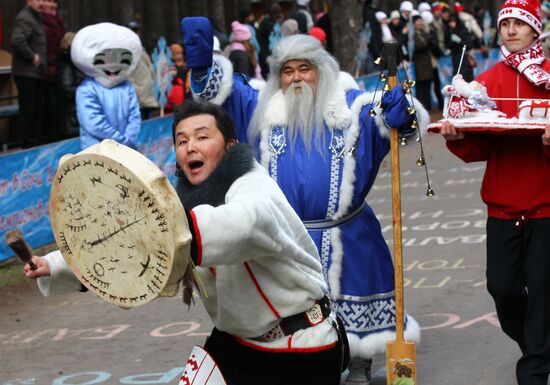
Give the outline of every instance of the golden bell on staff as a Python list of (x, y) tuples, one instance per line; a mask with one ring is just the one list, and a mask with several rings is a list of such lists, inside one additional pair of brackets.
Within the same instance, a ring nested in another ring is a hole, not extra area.
[(374, 117), (378, 115), (377, 114), (374, 109), (370, 109), (368, 113), (368, 114), (370, 117)]
[(407, 138), (405, 137), (401, 137), (400, 140), (400, 145), (403, 146), (407, 145)]
[(385, 83), (383, 90), (386, 91), (391, 91), (391, 87), (389, 83)]
[(411, 128), (418, 129), (419, 125), (418, 127), (418, 124), (417, 120), (413, 120), (411, 124)]
[(378, 58), (374, 60), (374, 62), (376, 65), (380, 65), (381, 61), (381, 57), (378, 57)]
[(427, 190), (426, 196), (431, 197), (435, 195), (435, 193), (433, 189), (429, 187)]
[(416, 164), (419, 166), (424, 166), (425, 164), (425, 160), (423, 156), (422, 155), (416, 160)]
[(409, 115), (414, 115), (416, 112), (415, 108), (413, 106), (409, 106), (408, 108), (407, 106), (407, 111)]
[(387, 78), (385, 74), (383, 73), (381, 73), (380, 76), (379, 80), (384, 82), (387, 81)]

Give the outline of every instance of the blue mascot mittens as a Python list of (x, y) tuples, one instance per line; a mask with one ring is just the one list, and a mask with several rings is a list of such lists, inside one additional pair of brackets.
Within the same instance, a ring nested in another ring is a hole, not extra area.
[(402, 129), (409, 120), (409, 116), (407, 111), (408, 103), (401, 87), (397, 86), (390, 91), (385, 93), (382, 97), (382, 106), (386, 122), (392, 128)]
[(181, 22), (181, 31), (183, 38), (185, 49), (185, 54), (187, 62), (187, 66), (190, 68), (210, 67), (212, 65), (213, 45), (213, 30), (211, 24), (207, 18), (203, 17), (184, 17)]

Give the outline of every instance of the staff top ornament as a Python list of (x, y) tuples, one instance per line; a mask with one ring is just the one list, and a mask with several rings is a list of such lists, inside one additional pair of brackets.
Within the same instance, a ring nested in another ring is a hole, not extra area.
[(191, 236), (185, 214), (177, 194), (162, 172), (149, 160), (138, 152), (111, 140), (106, 140), (75, 155), (67, 155), (62, 158), (52, 184), (49, 207), (50, 217), (55, 238), (62, 254), (76, 276), (87, 288), (106, 301), (124, 308), (135, 307), (149, 302), (159, 296), (172, 296), (176, 294), (190, 259), (190, 246)]

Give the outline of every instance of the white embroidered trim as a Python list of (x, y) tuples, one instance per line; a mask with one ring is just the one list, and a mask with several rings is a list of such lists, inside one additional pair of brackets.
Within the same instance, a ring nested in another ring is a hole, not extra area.
[(339, 299), (341, 288), (340, 283), (340, 279), (342, 272), (343, 248), (341, 240), (341, 233), (339, 227), (335, 227), (326, 231), (330, 231), (330, 236), (332, 247), (332, 259), (330, 268), (327, 273), (328, 281), (330, 289), (330, 294), (333, 300)]
[[(215, 104), (219, 105), (223, 104), (230, 94), (232, 90), (233, 86), (233, 67), (230, 61), (226, 58), (221, 55), (215, 54), (213, 56), (213, 64), (212, 68), (217, 65), (221, 70), (222, 76), (220, 80), (219, 89), (216, 95), (209, 101)], [(194, 93), (194, 97), (198, 97), (200, 96)]]

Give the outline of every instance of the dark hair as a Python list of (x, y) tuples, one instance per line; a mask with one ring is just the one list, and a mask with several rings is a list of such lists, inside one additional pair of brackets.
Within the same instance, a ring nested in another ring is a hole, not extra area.
[(222, 107), (218, 105), (204, 101), (191, 98), (189, 98), (180, 106), (176, 107), (174, 114), (174, 119), (172, 129), (173, 139), (175, 142), (175, 129), (179, 122), (187, 118), (204, 114), (213, 116), (215, 119), (217, 128), (219, 129), (223, 136), (226, 144), (231, 140), (236, 138), (236, 130), (232, 119)]

